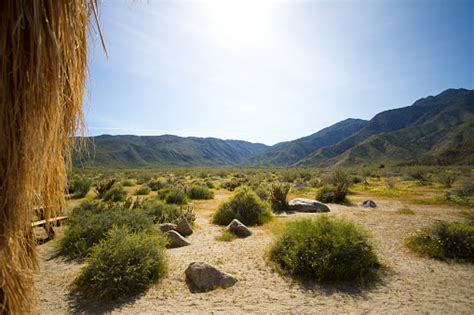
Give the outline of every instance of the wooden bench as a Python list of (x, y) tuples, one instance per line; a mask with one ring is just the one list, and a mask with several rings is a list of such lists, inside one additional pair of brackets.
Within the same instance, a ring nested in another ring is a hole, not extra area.
[[(67, 219), (67, 216), (61, 216), (57, 217), (51, 218), (47, 220), (46, 219), (37, 221), (31, 224), (33, 228), (36, 227), (44, 227), (46, 231), (48, 234), (48, 239), (53, 239), (55, 234), (53, 228), (53, 226), (60, 226), (62, 221)], [(49, 223), (49, 229), (47, 229), (47, 223)]]

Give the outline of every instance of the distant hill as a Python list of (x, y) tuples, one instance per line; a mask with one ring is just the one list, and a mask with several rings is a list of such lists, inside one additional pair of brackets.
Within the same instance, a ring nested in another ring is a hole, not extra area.
[(224, 140), (213, 138), (181, 137), (171, 135), (155, 136), (112, 136), (106, 135), (88, 138), (90, 146), (89, 156), (75, 156), (74, 161), (75, 166), (117, 167), (128, 168), (154, 166), (242, 166), (269, 167), (288, 167), (293, 166), (318, 167), (367, 165), (383, 163), (395, 165), (429, 164), (438, 165), (462, 164), (474, 165), (474, 90), (458, 89), (449, 89), (437, 95), (420, 99), (410, 106), (381, 112), (368, 121), (357, 119), (347, 119), (319, 131), (309, 136), (291, 141), (279, 143), (271, 147), (261, 144), (235, 140)]
[(449, 89), (436, 96), (431, 96), (418, 100), (411, 106), (382, 112), (369, 121), (366, 126), (347, 138), (336, 144), (331, 146), (320, 148), (294, 164), (296, 166), (314, 166), (323, 167), (335, 165), (341, 165), (348, 166), (362, 163), (367, 164), (386, 162), (397, 164), (474, 164), (474, 148), (473, 144), (474, 124), (474, 91), (463, 89)]
[(171, 135), (155, 136), (143, 136), (121, 135), (114, 136), (103, 135), (86, 139), (90, 147), (87, 155), (74, 158), (74, 166), (82, 165), (102, 167), (125, 167), (130, 168), (152, 166), (227, 166), (239, 164), (258, 154), (263, 153), (270, 147), (262, 144), (236, 140), (224, 140), (213, 138), (181, 137)]
[(279, 143), (275, 145), (263, 153), (249, 159), (249, 161), (244, 164), (248, 166), (273, 167), (280, 166), (287, 166), (296, 163), (312, 152), (320, 148), (335, 144), (348, 137), (367, 125), (367, 121), (359, 119), (347, 119), (323, 129), (309, 136), (291, 141)]

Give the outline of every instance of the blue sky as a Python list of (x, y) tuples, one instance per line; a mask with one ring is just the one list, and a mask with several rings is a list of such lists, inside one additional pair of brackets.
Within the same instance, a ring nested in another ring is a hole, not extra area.
[(96, 33), (91, 36), (91, 58), (89, 68), (88, 96), (85, 103), (86, 121), (89, 135), (116, 134), (158, 135), (162, 134), (239, 139), (268, 144), (294, 139), (311, 134), (348, 117), (369, 119), (382, 110), (411, 105), (417, 98), (436, 94), (448, 88), (473, 88), (474, 18), (474, 1), (289, 1), (281, 2), (268, 0), (212, 1), (151, 1), (102, 1), (100, 7), (100, 21), (108, 53), (106, 59)]

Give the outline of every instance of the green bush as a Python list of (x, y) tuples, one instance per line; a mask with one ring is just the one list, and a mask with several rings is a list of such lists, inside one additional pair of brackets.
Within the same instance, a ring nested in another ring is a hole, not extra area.
[(374, 275), (379, 265), (377, 257), (368, 239), (368, 233), (360, 227), (347, 220), (322, 215), (315, 219), (303, 219), (288, 222), (277, 237), (270, 250), (268, 257), (283, 269), (294, 275), (310, 278), (319, 282), (370, 278)]
[(165, 249), (166, 241), (162, 234), (156, 231), (134, 232), (128, 228), (115, 226), (107, 234), (107, 238), (100, 241), (92, 250), (91, 254), (86, 260), (86, 264), (75, 282), (78, 287), (89, 294), (93, 294), (103, 299), (114, 299), (140, 293), (147, 289), (160, 278), (164, 276), (167, 270), (167, 259)]
[(164, 188), (166, 185), (166, 183), (161, 181), (157, 179), (156, 180), (152, 180), (147, 184), (149, 188), (153, 191), (158, 191), (160, 189)]
[(82, 198), (86, 196), (86, 195), (89, 191), (92, 184), (92, 180), (90, 178), (82, 176), (79, 176), (74, 179), (72, 183), (72, 187), (73, 197), (76, 198)]
[(214, 214), (212, 220), (213, 223), (221, 225), (228, 225), (233, 219), (237, 219), (246, 225), (261, 225), (271, 220), (272, 215), (267, 204), (261, 201), (254, 191), (250, 187), (244, 186), (236, 189), (230, 199), (220, 204), (217, 210)]
[(153, 200), (149, 200), (144, 202), (143, 206), (146, 214), (152, 219), (154, 223), (172, 223), (177, 224), (185, 219), (192, 225), (194, 224), (196, 217), (195, 213), (191, 207), (180, 207), (176, 205), (172, 204), (166, 204)]
[(103, 195), (103, 200), (106, 201), (118, 202), (125, 201), (127, 195), (122, 185), (118, 184), (120, 185), (115, 185), (110, 189)]
[(320, 201), (324, 203), (341, 203), (345, 202), (346, 198), (346, 195), (342, 195), (338, 194), (336, 188), (329, 186), (322, 186), (318, 191), (316, 195), (316, 200)]
[(107, 191), (108, 191), (113, 187), (116, 182), (115, 178), (107, 181), (101, 181), (96, 184), (95, 192), (96, 192), (98, 198), (102, 199)]
[(461, 223), (439, 222), (429, 228), (426, 228), (406, 238), (405, 241), (406, 245), (413, 250), (418, 253), (442, 260), (448, 258), (474, 261), (474, 225), (469, 223)]
[(166, 203), (171, 204), (173, 204), (184, 205), (188, 203), (189, 199), (187, 195), (183, 190), (175, 188), (176, 189), (171, 189), (166, 195), (165, 199)]
[(288, 210), (288, 205), (287, 196), (289, 192), (290, 188), (290, 186), (285, 184), (275, 184), (271, 186), (271, 187), (269, 195), (269, 199), (271, 207), (271, 209), (275, 212), (282, 212)]
[(149, 187), (147, 186), (142, 186), (134, 192), (136, 193), (134, 194), (139, 195), (148, 195), (150, 192), (151, 191)]
[(127, 187), (135, 186), (137, 183), (137, 181), (133, 179), (126, 179), (121, 182), (122, 186)]
[(137, 209), (128, 209), (121, 207), (108, 207), (103, 203), (85, 203), (82, 207), (74, 209), (72, 213), (65, 224), (64, 236), (60, 241), (59, 245), (64, 254), (72, 258), (84, 258), (90, 251), (92, 246), (96, 244), (105, 237), (107, 232), (111, 229), (113, 225), (126, 225), (133, 231), (151, 230), (153, 227), (153, 221), (147, 216), (143, 210)]
[(437, 179), (438, 182), (446, 188), (451, 188), (455, 181), (456, 181), (457, 175), (453, 172), (443, 172), (445, 173), (438, 174)]
[(201, 200), (212, 199), (214, 198), (214, 194), (207, 186), (193, 185), (192, 186), (188, 188), (186, 192), (188, 196), (192, 199), (199, 199)]

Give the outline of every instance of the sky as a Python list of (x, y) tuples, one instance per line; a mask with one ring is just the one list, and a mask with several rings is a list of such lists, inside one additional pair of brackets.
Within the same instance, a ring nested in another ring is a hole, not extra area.
[(419, 98), (437, 94), (448, 88), (474, 88), (474, 1), (401, 0), (397, 1), (275, 1), (271, 0), (147, 1), (105, 1), (100, 1), (99, 20), (108, 56), (103, 51), (97, 31), (91, 31), (89, 75), (85, 105), (87, 135), (114, 134), (159, 135), (164, 134), (246, 140), (271, 145), (309, 135), (346, 118), (369, 119), (381, 111), (410, 105)]

